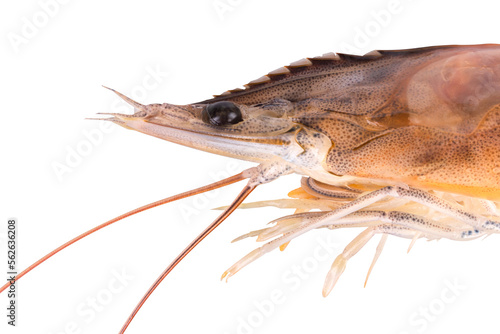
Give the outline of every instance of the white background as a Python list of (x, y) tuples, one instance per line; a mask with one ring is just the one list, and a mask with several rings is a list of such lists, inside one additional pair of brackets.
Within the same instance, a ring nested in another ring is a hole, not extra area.
[[(3, 2), (0, 10), (2, 58), (0, 63), (1, 119), (1, 227), (0, 270), (6, 268), (5, 234), (7, 217), (19, 219), (19, 265), (22, 269), (67, 240), (97, 224), (140, 205), (214, 181), (213, 173), (239, 171), (251, 164), (199, 152), (114, 126), (108, 134), (99, 130), (99, 122), (83, 120), (100, 112), (124, 111), (112, 93), (100, 87), (104, 84), (129, 95), (139, 92), (144, 82), (152, 68), (169, 74), (137, 100), (141, 102), (182, 104), (199, 101), (242, 85), (278, 67), (302, 58), (350, 48), (360, 55), (373, 49), (395, 49), (447, 44), (499, 43), (498, 6), (492, 1), (465, 2), (420, 0), (380, 1), (268, 1), (260, 0), (150, 1), (68, 1), (50, 9), (52, 16), (45, 15), (40, 1)], [(322, 282), (334, 258), (359, 231), (314, 231), (293, 242), (284, 253), (273, 252), (238, 273), (227, 284), (218, 281), (222, 272), (257, 245), (251, 240), (230, 244), (232, 239), (290, 211), (268, 208), (236, 212), (176, 268), (140, 311), (127, 333), (301, 333), (461, 333), (498, 333), (500, 274), (498, 268), (499, 236), (467, 243), (419, 241), (407, 256), (408, 241), (390, 238), (367, 287), (363, 288), (364, 277), (377, 243), (373, 241), (350, 262), (330, 297), (321, 298)], [(111, 226), (67, 249), (23, 278), (18, 284), (18, 328), (6, 326), (6, 294), (0, 296), (0, 333), (116, 333), (144, 292), (168, 263), (219, 213), (209, 209), (229, 203), (244, 184), (237, 184), (219, 192), (218, 197), (207, 202), (187, 200), (152, 210)], [(66, 164), (68, 153), (86, 143), (85, 131), (100, 131), (103, 139), (90, 146), (90, 152), (58, 178), (53, 164)], [(249, 200), (282, 198), (299, 184), (296, 175), (258, 188)], [(319, 239), (326, 240), (329, 233), (338, 247), (328, 259), (319, 261), (312, 256)], [(108, 283), (113, 282), (113, 271), (125, 271), (133, 277), (119, 293), (109, 293)], [(294, 263), (310, 270), (309, 278), (299, 279), (299, 289), (286, 280)], [(452, 302), (439, 301), (448, 280), (465, 287)], [(269, 299), (273, 290), (281, 291), (283, 302), (265, 313), (254, 305)], [(91, 320), (86, 304), (90, 297), (110, 298)], [(426, 320), (417, 313), (432, 306), (437, 314)], [(39, 26), (29, 34), (28, 24)]]

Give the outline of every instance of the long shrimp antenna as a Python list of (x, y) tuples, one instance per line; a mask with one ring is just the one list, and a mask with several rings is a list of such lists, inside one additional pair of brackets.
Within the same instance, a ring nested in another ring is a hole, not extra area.
[(225, 220), (245, 199), (256, 187), (256, 185), (246, 185), (245, 187), (225, 210), (200, 234), (182, 251), (160, 275), (142, 298), (128, 318), (119, 333), (123, 334), (135, 316), (152, 293), (169, 273), (182, 261), (184, 257), (192, 251), (199, 243)]
[[(155, 207), (181, 199), (209, 191), (226, 186), (245, 179), (249, 177), (251, 168), (238, 174), (217, 182), (179, 194), (151, 203), (140, 207), (112, 219), (85, 232), (65, 243), (47, 254), (21, 272), (15, 277), (15, 281), (19, 280), (22, 277), (48, 259), (62, 250), (87, 236), (101, 229), (114, 223), (141, 212)], [(10, 280), (0, 288), (0, 293), (10, 286)]]

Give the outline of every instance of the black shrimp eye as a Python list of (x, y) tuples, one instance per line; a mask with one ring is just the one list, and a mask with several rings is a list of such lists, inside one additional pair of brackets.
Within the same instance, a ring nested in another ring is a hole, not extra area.
[(238, 106), (231, 102), (226, 101), (222, 101), (207, 105), (202, 111), (202, 120), (206, 123), (219, 126), (222, 126), (230, 124), (236, 124), (243, 121), (242, 115), (240, 110)]

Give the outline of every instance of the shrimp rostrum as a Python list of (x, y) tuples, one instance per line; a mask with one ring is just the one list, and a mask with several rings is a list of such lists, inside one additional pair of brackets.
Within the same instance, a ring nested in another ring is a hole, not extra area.
[[(259, 165), (225, 180), (166, 200), (170, 201), (245, 179), (249, 181), (237, 197), (208, 228), (183, 251), (156, 281), (130, 317), (123, 330), (152, 291), (184, 256), (238, 207), (256, 207), (270, 205), (296, 209), (294, 214), (274, 220), (270, 227), (248, 233), (238, 238), (255, 237), (264, 243), (226, 270), (222, 277), (228, 278), (263, 255), (277, 248), (284, 249), (290, 241), (312, 229), (321, 228), (335, 229), (357, 227), (364, 229), (333, 262), (323, 287), (323, 296), (328, 295), (344, 270), (347, 262), (376, 234), (381, 235), (371, 270), (389, 235), (409, 239), (410, 246), (419, 239), (470, 240), (500, 231), (499, 203), (500, 197), (500, 45), (473, 45), (469, 46), (444, 46), (392, 51), (374, 51), (362, 56), (330, 53), (319, 57), (303, 59), (273, 71), (239, 89), (230, 90), (209, 100), (187, 105), (157, 104), (143, 105), (117, 93), (135, 108), (134, 115), (113, 114), (107, 120), (127, 128), (183, 145), (226, 156), (255, 162)], [(290, 173), (303, 175), (300, 187), (290, 192), (287, 199), (241, 204), (247, 195), (258, 186)]]

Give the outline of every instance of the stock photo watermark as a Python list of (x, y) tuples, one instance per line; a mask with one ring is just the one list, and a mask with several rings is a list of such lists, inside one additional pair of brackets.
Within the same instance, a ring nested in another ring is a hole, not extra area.
[[(102, 145), (104, 139), (109, 133), (113, 132), (116, 127), (113, 123), (104, 121), (98, 121), (99, 123), (96, 128), (89, 130), (82, 130), (81, 136), (82, 138), (72, 145), (66, 145), (63, 159), (53, 161), (51, 164), (52, 169), (59, 182), (63, 182), (65, 177), (70, 174), (84, 162), (84, 158), (90, 156), (96, 147)], [(146, 74), (140, 83), (132, 88), (129, 95), (132, 99), (138, 101), (146, 99), (148, 93), (158, 88), (165, 80), (168, 76), (168, 72), (163, 71), (158, 64), (154, 68), (150, 66), (146, 66), (145, 70)], [(110, 112), (115, 113), (126, 113), (130, 109), (129, 105), (120, 98), (116, 97), (111, 104)]]
[(427, 331), (429, 327), (448, 311), (452, 304), (456, 303), (463, 292), (467, 290), (467, 286), (458, 280), (458, 278), (454, 278), (452, 279), (443, 279), (442, 286), (440, 292), (435, 297), (431, 298), (428, 302), (421, 305), (408, 317), (408, 323), (411, 328), (412, 329), (401, 331), (397, 334), (406, 334), (423, 333)]
[[(7, 231), (5, 239), (6, 243), (7, 259), (7, 280), (10, 284), (7, 290), (8, 305), (7, 306), (7, 324), (14, 327), (17, 323), (18, 314), (17, 293), (18, 295), (16, 281), (17, 271), (18, 255), (17, 251), (18, 247), (18, 222), (16, 218), (9, 218), (7, 221)], [(3, 235), (1, 239), (3, 240)]]
[(286, 302), (288, 295), (298, 290), (319, 268), (321, 263), (333, 261), (331, 260), (341, 249), (339, 242), (329, 235), (325, 238), (316, 238), (317, 244), (310, 255), (304, 258), (297, 264), (292, 265), (281, 274), (281, 282), (280, 286), (285, 287), (272, 289), (267, 298), (252, 301), (252, 310), (245, 315), (238, 316), (236, 320), (237, 324), (235, 329), (231, 331), (226, 331), (222, 334), (250, 334), (254, 333), (256, 329), (262, 326), (268, 318), (272, 317), (278, 307)]
[(54, 18), (58, 15), (63, 6), (70, 2), (70, 0), (41, 0), (37, 2), (38, 8), (30, 15), (28, 17), (24, 16), (20, 19), (21, 22), (19, 30), (15, 32), (7, 32), (7, 38), (11, 46), (16, 54), (19, 53), (21, 47), (26, 45), (38, 35), (50, 22)]
[[(198, 215), (208, 209), (210, 209), (210, 204), (212, 200), (218, 197), (220, 193), (220, 189), (214, 189), (216, 190), (209, 191), (190, 198), (190, 202), (188, 203), (181, 202), (176, 206), (180, 213), (184, 221), (188, 223), (192, 221), (192, 218)], [(244, 168), (240, 160), (229, 160), (225, 167), (217, 171), (213, 171), (208, 173), (209, 178), (214, 182), (219, 181), (241, 172)]]
[(404, 10), (407, 4), (414, 0), (390, 0), (383, 9), (373, 10), (369, 13), (371, 19), (361, 25), (355, 26), (353, 30), (354, 34), (350, 43), (344, 41), (339, 44), (338, 52), (350, 54), (361, 54), (365, 52), (367, 47), (372, 43), (375, 38), (379, 36), (382, 32), (390, 26), (396, 16), (401, 14)]
[(220, 20), (225, 20), (227, 14), (231, 13), (245, 1), (243, 0), (216, 0), (212, 2), (212, 6), (217, 14)]
[(66, 323), (62, 328), (46, 334), (79, 334), (84, 332), (83, 326), (86, 326), (93, 322), (98, 316), (101, 313), (108, 308), (111, 303), (115, 300), (117, 295), (123, 292), (134, 278), (134, 276), (130, 275), (123, 267), (120, 271), (116, 270), (112, 270), (110, 273), (112, 277), (104, 284), (104, 287), (88, 296), (75, 307), (75, 313), (74, 318)]

